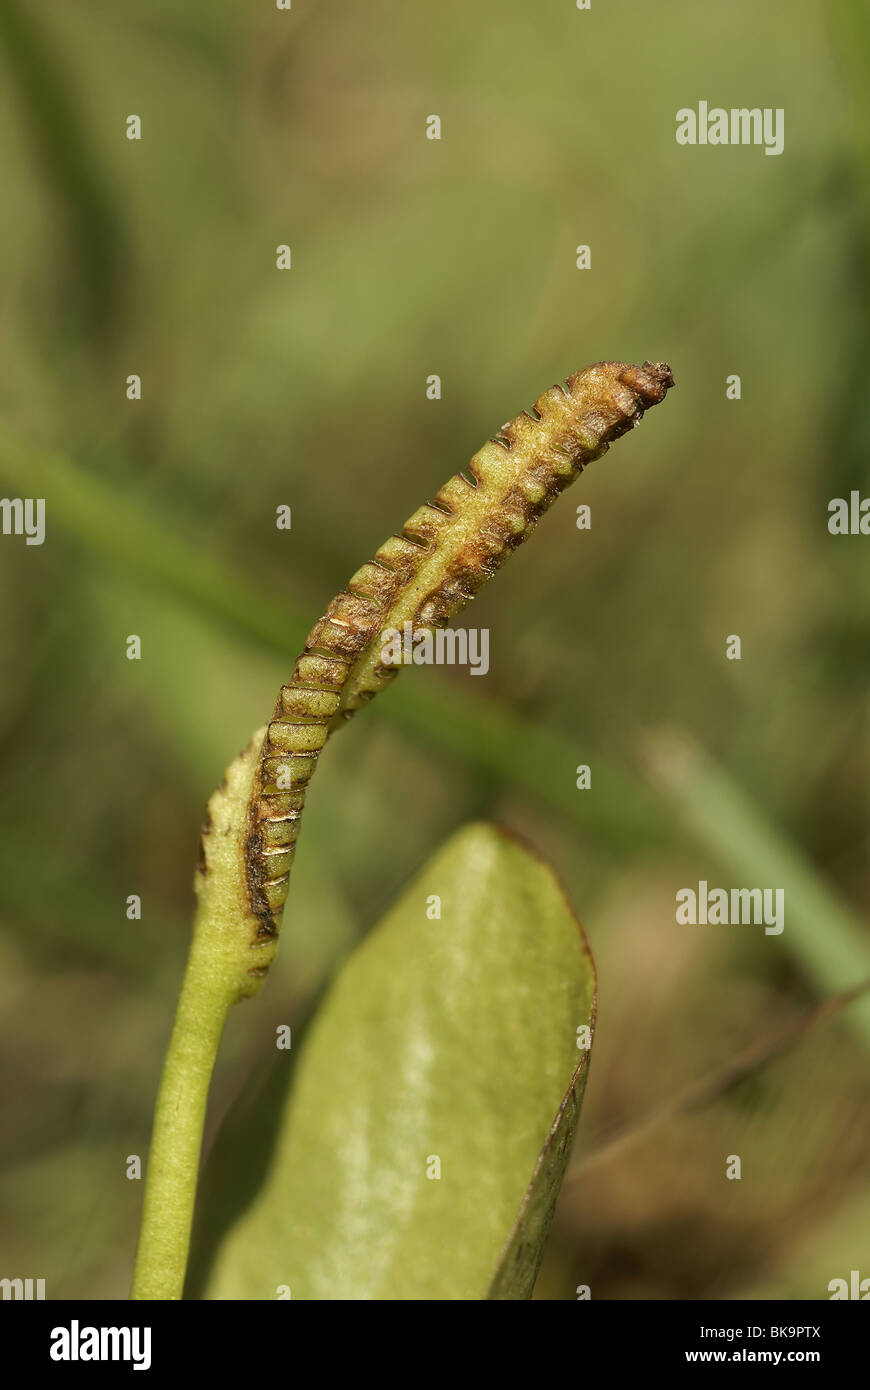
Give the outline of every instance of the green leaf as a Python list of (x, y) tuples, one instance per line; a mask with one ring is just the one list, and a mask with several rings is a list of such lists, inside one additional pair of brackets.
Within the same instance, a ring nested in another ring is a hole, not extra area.
[[(311, 1025), (275, 1130), (273, 1151), (258, 1191), (218, 1246), (204, 1296), (219, 1299), (275, 1299), (286, 1285), (293, 1299), (515, 1299), (530, 1297), (575, 1128), (589, 1053), (578, 1049), (578, 1027), (595, 1025), (595, 969), (581, 929), (551, 869), (496, 827), (476, 823), (462, 830), (431, 860), (346, 964)], [(264, 1127), (248, 1118), (234, 1142), (243, 1149)], [(440, 899), (440, 920), (428, 916), (434, 894)], [(225, 1175), (230, 1166), (226, 1150), (217, 1156)], [(207, 1220), (198, 1235), (210, 1244)]]

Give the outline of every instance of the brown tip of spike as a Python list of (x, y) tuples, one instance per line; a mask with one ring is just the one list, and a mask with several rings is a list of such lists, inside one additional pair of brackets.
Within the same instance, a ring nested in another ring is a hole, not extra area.
[(676, 384), (669, 364), (663, 362), (655, 363), (646, 361), (640, 366), (628, 366), (620, 374), (620, 378), (645, 404), (652, 405), (662, 401), (667, 391)]

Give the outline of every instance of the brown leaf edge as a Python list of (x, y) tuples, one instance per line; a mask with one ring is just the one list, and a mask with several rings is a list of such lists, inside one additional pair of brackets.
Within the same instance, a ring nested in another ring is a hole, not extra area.
[(555, 878), (567, 909), (577, 925), (583, 951), (591, 967), (594, 985), (589, 1017), (590, 1046), (583, 1054), (566, 1091), (536, 1163), (512, 1227), (496, 1263), (486, 1297), (487, 1301), (523, 1301), (531, 1298), (539, 1272), (558, 1197), (567, 1171), (587, 1080), (598, 1010), (598, 977), (596, 965), (585, 932), (561, 879), (547, 859), (521, 836), (498, 826), (499, 831), (545, 865)]

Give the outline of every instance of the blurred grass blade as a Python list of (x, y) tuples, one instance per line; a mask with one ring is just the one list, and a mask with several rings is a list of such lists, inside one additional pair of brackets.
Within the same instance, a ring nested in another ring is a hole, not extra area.
[(50, 188), (54, 195), (71, 244), (84, 309), (93, 332), (100, 333), (112, 327), (122, 291), (123, 270), (126, 257), (126, 239), (110, 185), (99, 174), (80, 119), (80, 102), (71, 89), (61, 61), (32, 13), (37, 7), (12, 0), (0, 0), (0, 45), (6, 54), (9, 81), (17, 87), (20, 108), (31, 133)]
[[(867, 124), (867, 118), (870, 114), (870, 19), (870, 10), (864, 0), (834, 0), (825, 8), (825, 17), (841, 78), (845, 78), (844, 84), (846, 97), (853, 110), (851, 133), (862, 157), (866, 160), (870, 152), (870, 129)], [(863, 188), (865, 195), (870, 191), (865, 181)]]
[[(786, 922), (781, 940), (816, 986), (825, 994), (858, 985), (870, 974), (870, 937), (863, 921), (839, 901), (833, 889), (727, 773), (683, 735), (668, 730), (646, 740), (645, 759), (653, 785), (671, 799), (694, 839), (711, 852), (741, 887), (769, 886), (784, 889)], [(843, 1017), (870, 1043), (870, 1001), (862, 998)]]
[[(0, 430), (0, 476), (27, 495), (45, 497), (49, 526), (57, 522), (84, 543), (91, 554), (100, 556), (149, 584), (184, 599), (287, 659), (302, 645), (311, 624), (282, 597), (281, 601), (230, 571), (220, 558), (190, 544), (166, 520), (149, 513), (146, 503), (124, 499), (102, 481), (64, 457), (28, 446), (7, 430)], [(658, 844), (663, 829), (654, 798), (635, 776), (596, 759), (595, 790), (578, 795), (573, 771), (583, 751), (562, 735), (517, 716), (488, 700), (472, 697), (443, 681), (415, 680), (409, 671), (384, 700), (372, 702), (372, 714), (433, 746), (444, 748), (464, 763), (516, 783), (591, 832), (619, 854)]]
[[(425, 868), (348, 962), (314, 1019), (281, 1115), (264, 1185), (219, 1247), (205, 1296), (220, 1299), (275, 1299), (283, 1286), (296, 1299), (478, 1299), (530, 1297), (556, 1196), (563, 1176), (586, 1075), (588, 1052), (578, 1050), (577, 1028), (594, 1026), (596, 975), (581, 930), (551, 869), (493, 826), (475, 824), (458, 833)], [(239, 1161), (250, 1160), (250, 1136), (263, 1128), (245, 1124)], [(440, 920), (426, 916), (433, 895), (440, 897)]]
[(287, 613), (287, 607), (228, 571), (219, 557), (190, 545), (168, 522), (150, 512), (145, 502), (123, 498), (106, 483), (59, 454), (30, 447), (7, 430), (0, 430), (0, 475), (28, 495), (46, 498), (47, 528), (55, 522), (84, 542), (90, 552), (120, 566), (124, 571), (183, 598), (284, 653), (301, 645), (307, 631), (303, 618)]
[(563, 733), (521, 716), (492, 699), (470, 695), (447, 681), (417, 680), (410, 671), (391, 687), (388, 698), (371, 702), (366, 711), (372, 718), (381, 718), (421, 742), (439, 745), (461, 760), (464, 765), (496, 776), (524, 789), (593, 834), (617, 854), (635, 855), (657, 847), (668, 833), (655, 797), (635, 774), (608, 763), (595, 751), (594, 791), (577, 792), (574, 767), (583, 760), (583, 742), (571, 743)]

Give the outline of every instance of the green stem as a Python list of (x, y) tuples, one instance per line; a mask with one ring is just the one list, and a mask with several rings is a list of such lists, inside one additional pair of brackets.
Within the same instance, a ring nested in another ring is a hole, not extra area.
[(223, 1026), (234, 996), (224, 980), (214, 977), (209, 956), (209, 922), (201, 922), (201, 911), (197, 916), (192, 949), (185, 974), (156, 1103), (153, 1131), (147, 1169), (142, 1224), (131, 1297), (135, 1299), (178, 1299), (182, 1297), (199, 1167), (201, 1144), (209, 1088)]
[(231, 1005), (254, 992), (275, 951), (274, 943), (253, 944), (256, 928), (246, 893), (243, 870), (247, 807), (265, 728), (228, 770), (224, 785), (211, 798), (203, 841), (203, 861), (195, 879), (198, 902), (191, 948), (157, 1098), (146, 1179), (142, 1221), (131, 1298), (177, 1300), (182, 1297), (190, 1239), (208, 1093), (222, 1030)]

